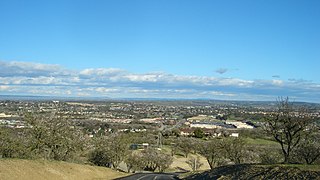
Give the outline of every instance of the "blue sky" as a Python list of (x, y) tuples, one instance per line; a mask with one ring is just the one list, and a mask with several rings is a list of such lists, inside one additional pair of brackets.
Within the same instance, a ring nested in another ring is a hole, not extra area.
[(320, 61), (320, 1), (316, 0), (305, 1), (301, 0), (223, 0), (194, 1), (186, 0), (116, 0), (112, 1), (100, 0), (91, 1), (87, 0), (28, 1), (0, 0), (0, 7), (0, 82), (0, 94), (25, 94), (71, 96), (145, 97), (238, 99), (249, 100), (272, 100), (279, 96), (289, 96), (300, 101), (320, 102), (320, 75), (319, 71)]

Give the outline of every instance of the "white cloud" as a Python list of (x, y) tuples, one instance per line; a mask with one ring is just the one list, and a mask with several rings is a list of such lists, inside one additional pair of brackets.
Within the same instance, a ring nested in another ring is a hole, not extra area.
[(281, 80), (272, 80), (272, 84), (275, 85), (279, 86), (283, 85), (283, 81)]
[(102, 87), (98, 87), (94, 89), (96, 90), (94, 91), (101, 93), (106, 93), (115, 92), (119, 92), (119, 90), (114, 88), (108, 88)]
[(93, 69), (95, 68), (91, 68), (89, 69), (85, 69), (79, 72), (81, 73), (78, 74), (88, 76), (115, 76), (117, 75), (125, 72), (124, 70), (115, 68), (99, 68)]
[(6, 86), (0, 85), (0, 91), (9, 90), (10, 88), (10, 86)]
[(164, 72), (153, 72), (140, 74), (129, 72), (123, 69), (109, 68), (86, 69), (78, 71), (74, 71), (66, 69), (58, 65), (52, 65), (24, 62), (4, 62), (0, 61), (0, 90), (3, 92), (13, 92), (19, 94), (27, 93), (37, 95), (85, 96), (96, 96), (123, 97), (155, 97), (186, 98), (219, 98), (234, 99), (249, 98), (247, 99), (257, 98), (256, 100), (273, 97), (284, 96), (290, 96), (308, 100), (313, 98), (320, 102), (320, 84), (300, 79), (291, 79), (287, 81), (278, 79), (250, 80), (235, 78), (227, 78), (204, 76), (194, 76), (169, 74)]
[(22, 62), (12, 61), (10, 62), (0, 61), (0, 77), (9, 76), (25, 76), (29, 77), (40, 76), (48, 75), (57, 76), (62, 75), (60, 76), (67, 75), (71, 73), (67, 71), (60, 66), (59, 65), (51, 64), (45, 64), (26, 62)]

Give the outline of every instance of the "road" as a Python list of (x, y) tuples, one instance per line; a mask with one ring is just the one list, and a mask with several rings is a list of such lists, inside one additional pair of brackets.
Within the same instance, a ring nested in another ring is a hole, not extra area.
[(125, 177), (116, 179), (119, 180), (178, 180), (177, 174), (171, 173), (173, 174), (167, 173), (138, 173)]

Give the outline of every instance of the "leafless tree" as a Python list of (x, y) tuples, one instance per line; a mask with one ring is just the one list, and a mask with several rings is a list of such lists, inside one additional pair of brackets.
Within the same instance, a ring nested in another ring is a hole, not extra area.
[(230, 138), (225, 138), (225, 140), (223, 144), (226, 155), (226, 157), (236, 164), (244, 163), (243, 162), (247, 155), (247, 151), (245, 142), (242, 138), (228, 137)]
[(221, 139), (212, 139), (212, 140), (205, 142), (201, 143), (199, 149), (199, 153), (205, 157), (211, 169), (212, 169), (223, 164), (225, 161), (225, 154), (223, 140)]
[(265, 129), (268, 134), (272, 135), (275, 140), (280, 144), (284, 158), (284, 163), (289, 163), (292, 151), (296, 148), (305, 134), (308, 130), (308, 126), (312, 123), (311, 118), (308, 117), (305, 110), (301, 108), (298, 109), (294, 108), (293, 104), (290, 102), (288, 97), (286, 98), (278, 98), (277, 111), (270, 116), (272, 117), (266, 118), (266, 122)]
[(188, 157), (189, 153), (190, 153), (194, 150), (195, 144), (195, 140), (194, 140), (191, 138), (183, 137), (179, 137), (177, 141), (175, 145), (176, 145), (177, 149), (178, 149), (185, 154), (185, 157)]
[(319, 134), (315, 134), (315, 133), (313, 134), (308, 134), (302, 141), (298, 146), (295, 153), (296, 153), (297, 157), (303, 160), (305, 162), (303, 163), (312, 164), (320, 158), (320, 149)]
[(189, 157), (187, 161), (186, 162), (191, 168), (193, 171), (196, 171), (204, 164), (200, 162), (200, 157), (198, 156), (196, 157)]

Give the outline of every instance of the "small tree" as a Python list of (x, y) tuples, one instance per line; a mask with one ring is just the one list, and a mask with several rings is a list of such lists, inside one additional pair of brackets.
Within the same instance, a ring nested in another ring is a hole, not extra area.
[(126, 162), (128, 166), (128, 168), (135, 170), (134, 171), (138, 170), (155, 171), (158, 169), (159, 172), (162, 172), (170, 166), (172, 162), (172, 158), (171, 156), (164, 153), (159, 150), (153, 148), (149, 148), (140, 152), (134, 152), (130, 155), (127, 157)]
[(311, 118), (307, 117), (305, 111), (302, 109), (295, 110), (292, 103), (289, 102), (289, 97), (285, 98), (280, 98), (278, 101), (277, 112), (273, 113), (271, 117), (267, 118), (266, 121), (265, 129), (268, 134), (272, 135), (275, 140), (280, 144), (284, 158), (284, 163), (289, 163), (290, 159), (291, 153), (297, 146), (307, 130), (311, 122)]
[(110, 167), (110, 158), (106, 151), (102, 149), (96, 149), (94, 150), (89, 153), (89, 157), (88, 160), (92, 163), (98, 166), (101, 166)]
[[(121, 162), (125, 159), (128, 153), (129, 148), (127, 143), (123, 136), (114, 134), (115, 135), (113, 135), (109, 137), (99, 137), (95, 139), (94, 148), (94, 149), (89, 157), (89, 160), (93, 163), (100, 166), (105, 166), (110, 167), (110, 166), (116, 169)], [(103, 163), (100, 162), (99, 158), (100, 155), (102, 160)]]
[(200, 162), (200, 157), (198, 156), (196, 157), (189, 157), (187, 161), (185, 162), (191, 167), (192, 171), (196, 171), (204, 164)]
[(127, 157), (125, 161), (127, 165), (128, 171), (129, 173), (132, 169), (133, 172), (135, 172), (139, 170), (143, 170), (144, 168), (144, 164), (142, 160), (143, 158), (141, 153), (134, 153), (134, 152), (127, 156)]
[(194, 137), (197, 138), (203, 138), (204, 136), (204, 131), (200, 128), (196, 128), (194, 131)]
[(224, 159), (225, 154), (223, 140), (221, 139), (212, 139), (212, 140), (205, 142), (201, 143), (199, 149), (199, 153), (205, 157), (211, 169), (216, 168), (214, 167), (219, 166), (222, 165), (225, 161), (225, 157)]
[(311, 134), (306, 137), (308, 138), (303, 139), (301, 143), (298, 146), (295, 153), (296, 153), (297, 157), (301, 159), (307, 164), (313, 164), (316, 160), (320, 158), (320, 149), (319, 136), (316, 136), (315, 134)]
[(194, 140), (191, 138), (182, 137), (178, 139), (176, 145), (177, 148), (185, 154), (185, 157), (188, 157), (189, 153), (193, 152), (191, 151), (194, 150)]
[(159, 172), (164, 172), (164, 170), (168, 169), (171, 164), (172, 164), (173, 160), (173, 159), (170, 155), (160, 152), (158, 152), (158, 155), (156, 159), (156, 162)]
[(245, 141), (241, 138), (230, 137), (225, 140), (223, 145), (226, 153), (226, 157), (228, 158), (236, 164), (239, 164), (243, 162), (247, 154), (246, 151)]

